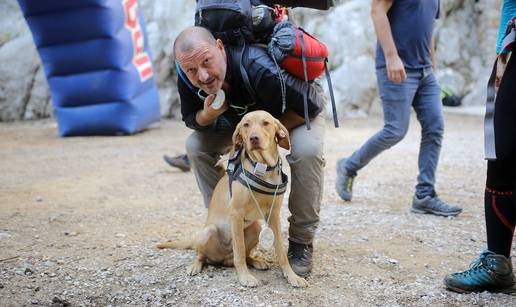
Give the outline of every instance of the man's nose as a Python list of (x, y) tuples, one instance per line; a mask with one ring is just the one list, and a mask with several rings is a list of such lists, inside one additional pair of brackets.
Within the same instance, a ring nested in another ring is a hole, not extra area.
[(199, 81), (204, 83), (205, 82), (209, 80), (210, 76), (207, 70), (202, 68), (198, 70), (198, 77)]

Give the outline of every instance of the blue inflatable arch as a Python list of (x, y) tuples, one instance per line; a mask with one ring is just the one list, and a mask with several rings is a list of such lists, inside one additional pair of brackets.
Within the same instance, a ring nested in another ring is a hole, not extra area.
[(50, 1), (32, 0), (18, 0), (31, 31), (43, 65), (50, 89), (60, 136), (131, 134), (144, 129), (160, 118), (159, 96), (155, 82), (153, 68), (138, 0), (54, 0)]

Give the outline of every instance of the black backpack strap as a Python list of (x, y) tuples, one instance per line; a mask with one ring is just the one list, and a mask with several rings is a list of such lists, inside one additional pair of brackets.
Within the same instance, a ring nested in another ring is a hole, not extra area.
[(244, 41), (243, 44), (240, 50), (239, 59), (239, 68), (242, 79), (244, 83), (246, 90), (253, 102), (256, 101), (256, 93), (250, 83), (248, 74), (243, 65), (243, 59), (244, 51), (246, 47), (246, 43)]
[(332, 110), (335, 127), (338, 128), (339, 126), (338, 118), (337, 113), (335, 100), (334, 95), (331, 78), (330, 75), (329, 70), (327, 66), (328, 62), (327, 58), (324, 65), (326, 77), (330, 93), (330, 95), (332, 106)]

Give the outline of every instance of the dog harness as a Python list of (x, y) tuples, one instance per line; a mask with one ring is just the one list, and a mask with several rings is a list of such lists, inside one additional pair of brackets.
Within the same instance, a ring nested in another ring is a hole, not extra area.
[(243, 168), (242, 162), (240, 157), (242, 152), (239, 148), (229, 159), (226, 171), (228, 175), (229, 183), (229, 188), (230, 198), (232, 195), (232, 183), (236, 180), (245, 186), (249, 186), (250, 189), (258, 193), (270, 195), (280, 195), (285, 193), (288, 182), (288, 177), (281, 169), (281, 159), (278, 159), (278, 163), (273, 166), (267, 166), (266, 171), (271, 171), (279, 167), (279, 171), (281, 172), (282, 181), (279, 185), (268, 183), (255, 175), (258, 165), (259, 164), (253, 161), (246, 155), (246, 159), (250, 162), (254, 169), (254, 173), (248, 171)]

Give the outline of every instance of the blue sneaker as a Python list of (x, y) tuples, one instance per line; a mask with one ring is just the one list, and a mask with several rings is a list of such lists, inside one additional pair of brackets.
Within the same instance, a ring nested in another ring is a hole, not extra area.
[(475, 260), (467, 271), (450, 274), (445, 277), (444, 282), (447, 289), (461, 293), (480, 292), (487, 291), (492, 292), (511, 293), (514, 291), (513, 286), (515, 282), (511, 260), (502, 255), (496, 254), (487, 250), (480, 255), (479, 259)]
[(358, 173), (352, 172), (346, 169), (345, 166), (346, 159), (342, 159), (337, 161), (337, 165), (336, 169), (337, 169), (336, 191), (342, 200), (346, 201), (350, 201), (352, 198), (352, 191), (354, 179)]

